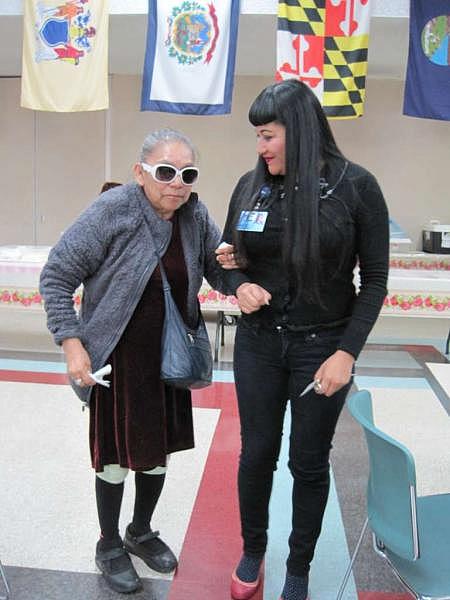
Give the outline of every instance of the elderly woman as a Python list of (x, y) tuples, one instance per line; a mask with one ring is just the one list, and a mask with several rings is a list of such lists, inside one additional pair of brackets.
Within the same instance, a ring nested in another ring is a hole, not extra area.
[[(204, 275), (214, 288), (220, 287), (220, 269), (215, 260), (214, 250), (220, 242), (220, 231), (192, 189), (197, 179), (196, 154), (190, 140), (179, 132), (165, 129), (152, 133), (145, 139), (139, 160), (134, 167), (135, 182), (110, 189), (94, 201), (65, 232), (51, 251), (42, 273), (40, 289), (45, 301), (49, 329), (65, 353), (68, 373), (75, 392), (90, 408), (90, 448), (92, 465), (96, 473), (96, 499), (101, 534), (96, 549), (95, 562), (111, 588), (124, 594), (139, 589), (141, 584), (128, 553), (138, 556), (152, 569), (165, 573), (177, 568), (176, 556), (149, 525), (164, 483), (168, 454), (194, 447), (191, 398), (190, 391), (170, 388), (160, 381), (161, 337), (164, 315), (164, 304), (158, 254), (162, 260), (177, 305), (186, 323), (195, 327), (199, 318), (198, 292)], [(134, 514), (122, 540), (118, 527), (125, 477), (129, 469), (135, 472), (135, 497)], [(91, 374), (108, 363), (112, 366), (111, 388), (96, 385)], [(73, 294), (80, 284), (84, 286), (81, 310), (78, 317), (73, 307)]]

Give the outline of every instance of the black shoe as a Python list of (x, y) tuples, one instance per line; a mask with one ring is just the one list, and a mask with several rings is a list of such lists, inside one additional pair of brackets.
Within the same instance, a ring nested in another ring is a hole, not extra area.
[(176, 557), (167, 545), (159, 537), (159, 531), (151, 531), (139, 536), (133, 536), (130, 531), (130, 525), (126, 530), (124, 541), (124, 546), (128, 552), (140, 558), (152, 569), (161, 573), (169, 573), (175, 570), (178, 564)]
[(123, 546), (113, 548), (106, 550), (99, 550), (99, 542), (96, 550), (95, 561), (97, 566), (101, 572), (107, 583), (114, 591), (121, 593), (131, 593), (141, 589), (142, 585), (129, 556)]

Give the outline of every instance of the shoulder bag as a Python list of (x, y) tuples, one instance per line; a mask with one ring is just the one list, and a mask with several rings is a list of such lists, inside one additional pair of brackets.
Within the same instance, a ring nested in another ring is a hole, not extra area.
[(213, 361), (211, 347), (205, 323), (201, 312), (199, 312), (199, 325), (194, 329), (189, 328), (184, 321), (171, 294), (171, 289), (160, 257), (158, 257), (163, 284), (165, 312), (161, 343), (161, 378), (167, 385), (187, 389), (196, 389), (206, 387), (212, 383), (212, 371)]

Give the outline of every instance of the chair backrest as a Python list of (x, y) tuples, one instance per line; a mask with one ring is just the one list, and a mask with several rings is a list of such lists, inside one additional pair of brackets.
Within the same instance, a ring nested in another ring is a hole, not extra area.
[(367, 443), (369, 458), (369, 475), (367, 493), (367, 508), (370, 527), (378, 539), (390, 550), (402, 558), (413, 560), (419, 558), (419, 546), (416, 511), (416, 480), (414, 458), (406, 447), (383, 432), (374, 424), (371, 394), (366, 390), (361, 390), (350, 396), (347, 403), (351, 414), (363, 428)]

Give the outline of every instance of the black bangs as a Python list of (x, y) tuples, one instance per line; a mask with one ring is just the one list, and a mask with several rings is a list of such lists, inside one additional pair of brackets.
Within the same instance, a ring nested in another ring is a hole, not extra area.
[(285, 116), (289, 111), (289, 107), (295, 99), (299, 91), (299, 87), (306, 84), (302, 84), (297, 80), (292, 79), (274, 83), (267, 87), (256, 97), (249, 110), (249, 121), (254, 126), (260, 126), (275, 121), (286, 126), (286, 120)]
[(249, 116), (248, 114), (249, 122), (254, 126), (260, 126), (277, 120), (277, 114), (272, 86), (270, 86), (262, 91), (253, 102), (249, 110)]

